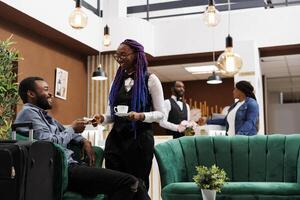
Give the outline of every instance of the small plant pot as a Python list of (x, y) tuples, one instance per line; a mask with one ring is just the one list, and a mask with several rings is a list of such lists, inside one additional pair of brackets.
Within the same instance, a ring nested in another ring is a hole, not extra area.
[(202, 197), (203, 200), (215, 200), (216, 198), (216, 190), (213, 190), (201, 189)]

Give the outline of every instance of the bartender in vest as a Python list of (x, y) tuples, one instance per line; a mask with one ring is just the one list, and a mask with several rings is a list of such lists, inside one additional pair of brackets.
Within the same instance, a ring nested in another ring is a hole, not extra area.
[(166, 129), (167, 129), (169, 134), (173, 135), (173, 138), (178, 138), (184, 136), (184, 133), (185, 127), (180, 124), (183, 120), (189, 121), (190, 112), (190, 108), (188, 104), (185, 103), (183, 99), (185, 91), (185, 88), (183, 82), (179, 81), (175, 81), (171, 89), (172, 93), (172, 94), (171, 98), (164, 101), (164, 106), (165, 110), (164, 111), (165, 115), (164, 119), (160, 122), (160, 126)]

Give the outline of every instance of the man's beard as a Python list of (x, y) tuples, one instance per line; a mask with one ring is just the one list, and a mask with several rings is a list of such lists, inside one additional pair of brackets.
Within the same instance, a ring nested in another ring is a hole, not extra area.
[(176, 98), (177, 97), (181, 97), (181, 99), (184, 95), (184, 93), (182, 92), (176, 91), (178, 90), (174, 90)]
[(46, 97), (38, 96), (37, 101), (37, 106), (45, 110), (51, 109), (52, 107), (49, 103), (47, 98)]

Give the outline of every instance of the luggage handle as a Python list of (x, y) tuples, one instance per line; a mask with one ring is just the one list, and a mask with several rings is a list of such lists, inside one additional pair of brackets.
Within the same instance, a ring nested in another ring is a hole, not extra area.
[(31, 122), (26, 122), (22, 123), (16, 123), (12, 124), (12, 139), (15, 140), (16, 140), (16, 129), (20, 127), (28, 127), (29, 129), (29, 141), (33, 141), (33, 123)]

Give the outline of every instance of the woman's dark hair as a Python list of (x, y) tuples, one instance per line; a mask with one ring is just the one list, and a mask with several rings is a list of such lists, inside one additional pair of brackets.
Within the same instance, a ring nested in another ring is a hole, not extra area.
[(18, 91), (19, 95), (21, 98), (24, 104), (28, 102), (27, 92), (30, 90), (33, 91), (35, 91), (35, 81), (44, 81), (44, 79), (40, 77), (28, 77), (24, 79), (20, 82)]
[[(141, 112), (145, 111), (147, 103), (148, 97), (148, 92), (146, 80), (147, 70), (147, 65), (148, 65), (146, 57), (144, 52), (144, 48), (141, 44), (134, 40), (128, 39), (127, 39), (121, 43), (126, 45), (130, 47), (136, 54), (136, 59), (134, 64), (135, 66), (135, 76), (133, 89), (132, 94), (131, 107), (132, 111)], [(123, 75), (124, 71), (120, 66), (117, 72), (113, 83), (111, 89), (109, 96), (109, 101), (111, 109), (111, 114), (114, 115), (113, 110), (114, 106), (116, 106), (116, 99), (120, 89), (123, 83)]]
[(246, 81), (240, 81), (236, 83), (236, 88), (238, 89), (246, 95), (246, 97), (248, 97), (252, 98), (256, 100), (256, 97), (254, 93), (254, 88), (251, 84), (250, 82)]

